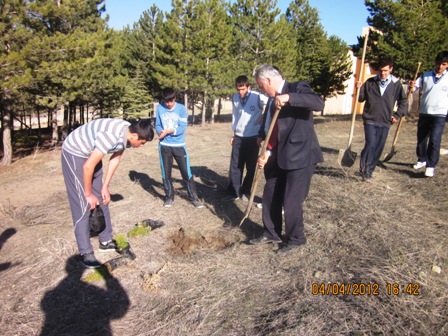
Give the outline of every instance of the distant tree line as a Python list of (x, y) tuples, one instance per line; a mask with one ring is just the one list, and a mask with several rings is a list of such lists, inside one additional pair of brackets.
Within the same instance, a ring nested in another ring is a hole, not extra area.
[[(0, 100), (3, 157), (2, 164), (11, 164), (14, 140), (13, 121), (18, 119), (23, 127), (31, 127), (30, 115), (49, 117), (53, 145), (57, 145), (61, 138), (60, 129), (69, 130), (75, 125), (87, 122), (88, 111), (94, 111), (94, 117), (119, 116), (126, 118), (149, 116), (161, 88), (170, 86), (179, 91), (182, 101), (194, 112), (196, 108), (202, 124), (220, 112), (220, 104), (213, 104), (234, 92), (234, 78), (241, 74), (251, 75), (256, 66), (267, 63), (278, 66), (288, 80), (308, 80), (315, 91), (325, 99), (344, 92), (344, 82), (351, 76), (351, 61), (348, 55), (349, 46), (336, 36), (328, 36), (321, 25), (317, 9), (310, 6), (307, 0), (293, 0), (284, 14), (278, 9), (276, 0), (238, 0), (233, 2), (221, 0), (173, 0), (171, 11), (163, 12), (155, 5), (145, 11), (134, 25), (117, 31), (109, 28), (105, 16), (106, 0), (0, 0), (0, 37), (3, 48), (0, 52), (0, 76), (2, 81)], [(368, 24), (385, 33), (375, 35), (369, 44), (370, 60), (385, 52), (395, 58), (400, 75), (412, 74), (415, 62), (432, 60), (437, 50), (442, 49), (447, 43), (443, 32), (447, 31), (447, 1), (401, 0), (365, 1), (370, 13)], [(63, 125), (58, 125), (56, 115), (62, 107), (64, 111)], [(340, 18), (342, 24), (351, 18)]]

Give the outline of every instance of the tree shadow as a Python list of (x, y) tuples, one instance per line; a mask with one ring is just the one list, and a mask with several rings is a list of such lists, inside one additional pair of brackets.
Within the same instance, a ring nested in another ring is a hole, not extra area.
[[(221, 200), (227, 193), (226, 188), (227, 190), (228, 177), (220, 175), (214, 171), (205, 166), (197, 166), (195, 167), (191, 167), (193, 174), (198, 178), (201, 183), (197, 183), (198, 194), (207, 202), (206, 206), (217, 216), (224, 222), (223, 226), (230, 229), (235, 228), (240, 229), (245, 235), (249, 239), (260, 236), (264, 231), (262, 223), (257, 223), (248, 218), (239, 226), (240, 222), (244, 215), (244, 211), (239, 208), (235, 202), (243, 202), (240, 200), (233, 202), (225, 202)], [(253, 207), (257, 203), (261, 203), (261, 198), (255, 195)], [(245, 208), (248, 203), (243, 203)], [(254, 207), (251, 211), (255, 211)]]
[[(0, 236), (0, 251), (3, 247), (3, 246), (9, 238), (16, 234), (17, 230), (14, 228), (7, 228)], [(1, 263), (0, 266), (0, 272), (6, 270), (11, 267), (12, 263), (11, 262), (7, 262), (5, 263)]]
[(40, 334), (41, 336), (58, 335), (112, 335), (110, 321), (124, 316), (128, 310), (130, 303), (129, 297), (117, 279), (107, 272), (105, 279), (106, 289), (85, 282), (81, 279), (85, 269), (79, 264), (78, 255), (67, 258), (66, 267), (67, 276), (53, 289), (45, 293), (41, 302), (41, 307), (45, 314), (45, 323)]

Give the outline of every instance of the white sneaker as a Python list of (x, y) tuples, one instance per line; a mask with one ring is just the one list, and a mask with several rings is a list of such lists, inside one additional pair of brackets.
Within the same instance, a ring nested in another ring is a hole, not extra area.
[(428, 177), (433, 177), (434, 175), (434, 168), (427, 167), (429, 168), (426, 168), (425, 172), (425, 176)]
[(413, 167), (414, 169), (418, 169), (426, 167), (426, 162), (417, 162)]

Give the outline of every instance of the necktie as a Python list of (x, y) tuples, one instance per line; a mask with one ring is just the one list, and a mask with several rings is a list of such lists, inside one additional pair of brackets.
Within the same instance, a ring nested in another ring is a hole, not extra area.
[(386, 87), (387, 83), (387, 78), (386, 80), (382, 80), (380, 81), (380, 85), (382, 88)]

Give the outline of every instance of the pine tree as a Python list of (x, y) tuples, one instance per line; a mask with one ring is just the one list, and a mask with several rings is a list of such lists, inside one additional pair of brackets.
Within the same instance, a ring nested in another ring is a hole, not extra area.
[(435, 56), (439, 51), (448, 49), (448, 41), (445, 36), (448, 29), (448, 4), (446, 0), (384, 0), (380, 1), (366, 0), (366, 5), (370, 14), (368, 21), (369, 25), (374, 28), (369, 37), (369, 44), (370, 50), (366, 57), (371, 63), (375, 63), (380, 57), (387, 56), (395, 60), (394, 74), (406, 78), (412, 78), (418, 63), (422, 62), (424, 68), (432, 69)]
[(4, 0), (0, 2), (0, 42), (2, 46), (0, 53), (0, 77), (2, 81), (0, 92), (0, 108), (2, 124), (3, 140), (3, 157), (1, 163), (3, 165), (8, 165), (12, 163), (13, 155), (12, 141), (14, 108), (14, 102), (20, 104), (21, 100), (20, 92), (23, 88), (28, 86), (31, 79), (30, 73), (26, 68), (25, 56), (23, 52), (24, 47), (32, 36), (32, 32), (23, 25), (24, 18), (26, 14), (27, 5), (27, 1), (9, 0)]
[(295, 48), (297, 53), (295, 58), (296, 64), (296, 72), (293, 76), (298, 79), (302, 79), (311, 82), (318, 76), (321, 68), (321, 64), (325, 58), (326, 38), (326, 34), (320, 21), (317, 9), (310, 6), (308, 0), (296, 0), (291, 3), (286, 12), (286, 17), (292, 28), (296, 32), (295, 39)]
[(286, 37), (281, 35), (281, 31), (277, 31), (277, 26), (276, 21), (281, 11), (276, 7), (277, 0), (237, 0), (231, 7), (230, 12), (235, 35), (237, 43), (235, 51), (236, 59), (240, 73), (252, 74), (257, 67), (265, 63), (278, 61), (276, 55), (280, 53), (281, 44), (276, 44)]

